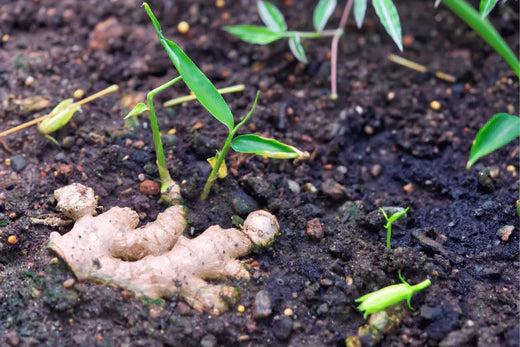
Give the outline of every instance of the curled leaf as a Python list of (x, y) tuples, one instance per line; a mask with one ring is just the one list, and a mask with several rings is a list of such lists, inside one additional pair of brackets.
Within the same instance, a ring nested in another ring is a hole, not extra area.
[(36, 126), (38, 130), (41, 134), (47, 135), (51, 133), (56, 131), (68, 123), (75, 113), (81, 109), (79, 106), (68, 107), (73, 103), (73, 99), (66, 99), (61, 102), (49, 113), (54, 115), (53, 116), (44, 120)]
[(303, 152), (292, 146), (280, 142), (271, 138), (266, 138), (252, 134), (236, 136), (232, 141), (231, 146), (235, 152), (254, 154), (271, 158), (284, 159), (306, 159), (309, 157), (309, 153)]
[(224, 29), (229, 33), (237, 37), (246, 42), (252, 43), (254, 44), (265, 45), (280, 39), (285, 36), (281, 33), (275, 32), (267, 28), (262, 26), (246, 25), (237, 25), (233, 26), (226, 26)]
[[(217, 173), (218, 178), (222, 179), (226, 177), (228, 172), (227, 169), (227, 167), (225, 162), (224, 160), (219, 168), (218, 173), (218, 175)], [(213, 157), (207, 159), (208, 162), (213, 169), (216, 164), (218, 159), (219, 153), (217, 153), (217, 155)]]

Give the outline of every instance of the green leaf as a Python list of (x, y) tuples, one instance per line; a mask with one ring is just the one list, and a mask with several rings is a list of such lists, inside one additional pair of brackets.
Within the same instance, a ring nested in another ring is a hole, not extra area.
[(269, 2), (261, 0), (257, 1), (257, 6), (259, 14), (262, 20), (269, 30), (276, 32), (283, 32), (287, 31), (287, 25), (284, 18), (283, 14), (281, 12), (276, 6)]
[(466, 168), (468, 169), (480, 158), (490, 153), (507, 144), (514, 139), (520, 136), (520, 118), (516, 116), (505, 113), (498, 113), (493, 116), (479, 131), (476, 136), (472, 146), (470, 156)]
[(365, 16), (367, 7), (367, 0), (355, 0), (354, 5), (354, 10), (353, 8), (355, 20), (358, 28), (361, 28), (364, 21)]
[(313, 24), (316, 31), (322, 31), (325, 27), (330, 17), (335, 9), (337, 4), (337, 0), (320, 0), (314, 11), (313, 16)]
[(400, 218), (405, 214), (406, 214), (409, 209), (409, 207), (407, 207), (407, 208), (399, 212), (395, 213), (389, 218), (388, 219), (388, 223), (392, 223)]
[(498, 1), (499, 0), (481, 0), (480, 3), (480, 13), (483, 19), (484, 18), (488, 16), (488, 15), (492, 10), (495, 6)]
[(382, 24), (387, 32), (392, 38), (397, 45), (401, 52), (403, 51), (402, 40), (402, 34), (399, 16), (396, 8), (392, 0), (372, 0), (372, 4)]
[(146, 104), (142, 103), (138, 103), (124, 118), (125, 119), (132, 117), (134, 117), (144, 112), (149, 110), (149, 108)]
[(296, 159), (301, 157), (302, 152), (291, 146), (280, 142), (271, 138), (266, 138), (252, 134), (236, 136), (232, 141), (231, 146), (235, 152), (254, 154), (271, 158), (286, 159)]
[(194, 94), (199, 102), (218, 120), (232, 130), (234, 126), (234, 120), (231, 111), (223, 98), (218, 92), (214, 85), (210, 81), (177, 44), (165, 38), (162, 34), (161, 28), (159, 23), (149, 7), (146, 3), (143, 4), (153, 24), (160, 41), (177, 70), (188, 87)]
[(308, 62), (304, 49), (301, 43), (300, 36), (296, 33), (289, 38), (289, 46), (291, 51), (296, 58), (300, 61), (304, 63)]
[(283, 33), (278, 33), (271, 30), (267, 28), (262, 26), (246, 25), (238, 25), (234, 26), (226, 26), (224, 29), (229, 33), (239, 38), (244, 41), (255, 44), (265, 45), (280, 39), (284, 37)]

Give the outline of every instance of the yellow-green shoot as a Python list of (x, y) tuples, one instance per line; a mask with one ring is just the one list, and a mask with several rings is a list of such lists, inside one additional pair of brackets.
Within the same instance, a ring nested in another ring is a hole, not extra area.
[(388, 217), (386, 212), (385, 212), (383, 208), (379, 208), (387, 222), (387, 223), (384, 227), (386, 230), (387, 228), (386, 247), (387, 249), (391, 249), (391, 242), (392, 226), (393, 222), (394, 222), (406, 214), (409, 209), (409, 207), (407, 207), (407, 208), (401, 211), (394, 213), (392, 216)]
[(153, 102), (153, 96), (181, 80), (185, 83), (202, 106), (216, 119), (228, 128), (228, 135), (222, 148), (217, 155), (209, 160), (212, 165), (212, 170), (202, 192), (201, 199), (207, 199), (212, 186), (222, 171), (220, 169), (224, 162), (225, 157), (231, 148), (238, 152), (256, 154), (269, 157), (288, 159), (306, 159), (309, 153), (300, 151), (291, 146), (283, 144), (273, 139), (269, 139), (251, 134), (234, 137), (239, 129), (251, 116), (258, 101), (259, 93), (257, 94), (251, 110), (241, 122), (235, 126), (234, 116), (222, 96), (212, 83), (180, 47), (175, 43), (163, 36), (160, 24), (147, 3), (142, 3), (152, 22), (159, 40), (179, 74), (181, 75), (149, 92), (147, 96), (147, 104), (139, 103), (126, 117), (135, 116), (143, 112), (148, 111), (150, 119), (157, 159), (158, 168), (161, 181), (161, 193), (166, 193), (173, 181), (168, 171)]
[(364, 313), (364, 318), (366, 319), (368, 315), (382, 310), (398, 303), (406, 299), (409, 308), (414, 311), (414, 309), (411, 305), (411, 299), (413, 294), (426, 288), (432, 284), (429, 278), (415, 285), (411, 285), (406, 282), (399, 270), (399, 277), (402, 282), (401, 284), (391, 285), (371, 293), (369, 293), (355, 300), (358, 303), (362, 303), (358, 306), (358, 310)]

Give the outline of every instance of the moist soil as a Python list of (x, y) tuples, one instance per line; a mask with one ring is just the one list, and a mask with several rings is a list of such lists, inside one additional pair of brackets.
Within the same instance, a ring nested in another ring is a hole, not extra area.
[[(0, 3), (0, 130), (4, 130), (44, 114), (79, 88), (88, 95), (115, 83), (121, 90), (88, 105), (55, 135), (58, 147), (31, 127), (0, 140), (0, 345), (93, 346), (341, 345), (366, 322), (353, 300), (368, 292), (399, 282), (398, 271), (413, 285), (429, 277), (433, 285), (412, 297), (413, 312), (403, 304), (399, 321), (381, 336), (372, 333), (360, 338), (364, 345), (518, 346), (518, 256), (519, 228), (515, 205), (518, 195), (518, 143), (513, 143), (482, 159), (472, 170), (464, 169), (475, 134), (495, 112), (518, 113), (518, 80), (500, 56), (443, 5), (434, 10), (433, 2), (401, 1), (397, 4), (406, 37), (405, 57), (456, 77), (454, 84), (388, 62), (386, 54), (397, 51), (370, 7), (362, 30), (350, 19), (339, 49), (339, 100), (329, 100), (330, 40), (306, 41), (309, 64), (303, 65), (291, 57), (285, 41), (262, 47), (243, 43), (220, 30), (225, 24), (260, 24), (254, 0), (227, 2), (219, 9), (213, 1), (150, 1), (167, 37), (179, 43), (218, 87), (244, 83), (246, 91), (225, 97), (238, 120), (243, 117), (259, 89), (262, 97), (246, 130), (279, 139), (311, 153), (311, 160), (295, 162), (232, 154), (228, 157), (229, 175), (217, 183), (207, 201), (197, 200), (210, 169), (206, 161), (225, 140), (227, 130), (194, 101), (168, 109), (157, 107), (171, 174), (181, 184), (189, 221), (188, 235), (195, 236), (214, 224), (231, 228), (233, 215), (244, 217), (254, 208), (265, 208), (277, 216), (282, 233), (269, 248), (258, 250), (246, 257), (253, 278), (247, 282), (230, 279), (226, 282), (239, 288), (245, 312), (239, 313), (236, 306), (219, 317), (195, 311), (176, 297), (166, 299), (163, 306), (143, 301), (118, 288), (82, 281), (66, 288), (63, 282), (75, 277), (61, 260), (56, 264), (46, 247), (51, 231), (67, 232), (70, 228), (33, 225), (30, 218), (57, 214), (53, 190), (75, 181), (94, 188), (104, 209), (125, 205), (137, 211), (143, 224), (153, 220), (165, 207), (158, 202), (158, 195), (144, 195), (139, 188), (142, 179), (158, 180), (150, 128), (145, 116), (126, 123), (122, 117), (152, 89), (177, 75), (156, 37), (139, 0), (92, 1), (10, 1)], [(518, 53), (518, 1), (510, 1), (496, 8), (490, 18), (514, 51)], [(273, 1), (283, 10), (290, 28), (309, 31), (314, 1)], [(394, 225), (391, 250), (387, 250), (380, 206), (410, 207), (407, 217)], [(263, 318), (255, 317), (255, 296), (263, 289), (272, 313)], [(175, 86), (157, 97), (159, 102), (188, 93), (185, 86)], [(318, 217), (324, 236), (308, 237), (307, 222)], [(192, 26), (185, 36), (175, 29), (182, 19)], [(336, 26), (342, 11), (336, 10), (328, 27)], [(96, 25), (109, 19), (104, 28), (94, 34)], [(434, 99), (442, 106), (436, 111), (429, 106)], [(34, 106), (36, 96), (49, 102)], [(12, 234), (18, 239), (14, 245), (7, 241)], [(512, 234), (503, 231), (506, 226), (513, 226)]]

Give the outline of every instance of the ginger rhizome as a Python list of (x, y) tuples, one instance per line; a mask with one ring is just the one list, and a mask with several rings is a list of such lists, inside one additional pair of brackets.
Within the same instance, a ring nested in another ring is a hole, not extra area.
[(139, 219), (137, 213), (129, 208), (114, 207), (98, 216), (94, 216), (97, 204), (93, 190), (80, 184), (75, 183), (55, 191), (58, 207), (65, 215), (75, 220), (75, 224), (71, 231), (63, 235), (56, 232), (51, 233), (48, 247), (58, 254), (69, 266), (79, 280), (95, 280), (132, 290), (142, 297), (156, 298), (167, 297), (177, 294), (196, 310), (200, 311), (205, 310), (213, 314), (220, 314), (228, 310), (228, 304), (238, 301), (239, 291), (232, 286), (210, 284), (206, 280), (232, 277), (247, 280), (251, 276), (244, 266), (237, 258), (247, 255), (254, 247), (270, 245), (280, 228), (274, 215), (262, 210), (253, 212), (246, 218), (242, 230), (233, 228), (224, 229), (216, 225), (210, 227), (198, 237), (190, 239), (182, 235), (187, 225), (183, 206), (175, 205), (160, 213), (155, 221), (137, 229)]

